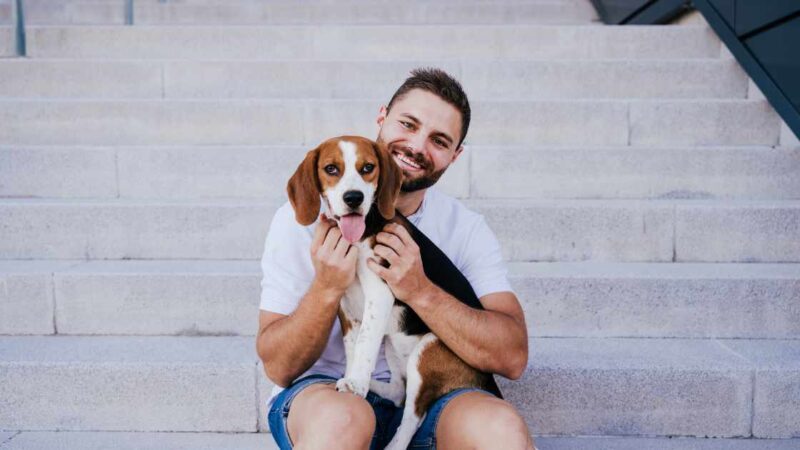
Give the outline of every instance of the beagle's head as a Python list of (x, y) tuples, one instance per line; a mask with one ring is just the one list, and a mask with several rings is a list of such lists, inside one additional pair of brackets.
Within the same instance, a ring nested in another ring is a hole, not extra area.
[(373, 204), (387, 221), (395, 216), (395, 201), (399, 193), (403, 174), (383, 145), (362, 137), (354, 136), (342, 136), (327, 140), (308, 153), (288, 183), (287, 190), (289, 199), (294, 209), (296, 220), (303, 225), (310, 225), (317, 219), (321, 206), (321, 197), (326, 203), (330, 216), (337, 221), (344, 237), (350, 244), (360, 240), (365, 230), (365, 219)]

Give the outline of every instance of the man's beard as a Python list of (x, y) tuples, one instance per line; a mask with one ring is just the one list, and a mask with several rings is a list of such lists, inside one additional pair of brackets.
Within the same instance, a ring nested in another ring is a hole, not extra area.
[(445, 171), (443, 168), (442, 170), (431, 173), (428, 175), (424, 174), (414, 179), (409, 179), (404, 172), (404, 180), (401, 185), (401, 192), (405, 192), (407, 193), (429, 188), (436, 183)]
[[(423, 169), (423, 173), (416, 178), (410, 178), (409, 174), (401, 167), (404, 177), (401, 186), (401, 192), (408, 193), (428, 188), (434, 185), (444, 173), (446, 168), (430, 173), (428, 168), (434, 164), (424, 158), (422, 154), (414, 154), (405, 150), (404, 148), (393, 146), (388, 146), (392, 159), (395, 151), (406, 158), (411, 160)], [(382, 142), (380, 136), (377, 141)]]

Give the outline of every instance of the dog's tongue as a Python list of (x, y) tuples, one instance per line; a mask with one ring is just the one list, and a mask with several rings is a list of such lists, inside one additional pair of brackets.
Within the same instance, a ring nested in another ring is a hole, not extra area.
[(352, 244), (359, 241), (365, 230), (365, 221), (364, 216), (357, 214), (351, 214), (341, 217), (339, 223), (339, 227), (345, 240), (346, 240)]

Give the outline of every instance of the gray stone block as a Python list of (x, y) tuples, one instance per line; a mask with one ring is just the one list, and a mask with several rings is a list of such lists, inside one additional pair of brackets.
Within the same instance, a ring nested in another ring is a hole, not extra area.
[(0, 26), (0, 58), (12, 57), (16, 55), (16, 43), (14, 31), (14, 28), (10, 26)]
[(0, 197), (104, 197), (109, 198), (118, 196), (115, 152), (112, 148), (98, 147), (40, 147), (13, 146), (0, 148)]
[(7, 238), (0, 241), (0, 259), (35, 258), (58, 259), (260, 259), (270, 219), (279, 205), (274, 203), (229, 201), (222, 203), (193, 204), (189, 203), (104, 202), (68, 202), (7, 200), (0, 202), (0, 230)]
[(675, 145), (698, 146), (742, 145), (778, 145), (780, 118), (766, 101), (719, 100), (714, 101), (632, 102), (630, 113), (630, 144), (638, 146), (654, 146)]
[(797, 199), (800, 195), (800, 148), (741, 147), (699, 148), (642, 148), (620, 147), (609, 148), (513, 147), (493, 147), (471, 146), (467, 149), (473, 157), (472, 196), (480, 198), (589, 198), (718, 199), (732, 198), (751, 199)]
[(279, 450), (270, 435), (251, 433), (195, 433), (121, 432), (101, 432), (22, 432), (1, 449), (6, 450), (70, 450), (74, 449), (91, 450), (104, 450), (112, 448), (120, 450), (216, 450), (220, 449), (235, 450)]
[(119, 25), (125, 24), (125, 0), (77, 1), (25, 0), (25, 13), (26, 23), (38, 25)]
[(5, 143), (43, 145), (163, 145), (198, 144), (202, 145), (225, 144), (252, 145), (302, 143), (304, 106), (298, 102), (262, 101), (213, 101), (203, 102), (181, 101), (86, 101), (61, 102), (7, 101), (0, 102), (0, 140)]
[(38, 261), (0, 261), (0, 334), (16, 335), (27, 334), (51, 334), (55, 332), (54, 317), (53, 272), (64, 269), (77, 263), (65, 261), (58, 262)]
[(472, 102), (472, 121), (466, 141), (471, 144), (492, 145), (569, 145), (602, 146), (628, 145), (628, 130), (627, 123), (628, 105), (620, 101), (535, 101), (527, 102), (496, 101), (492, 102)]
[(134, 18), (137, 24), (159, 25), (180, 24), (316, 24), (324, 25), (339, 24), (436, 24), (505, 23), (509, 24), (532, 23), (589, 23), (598, 15), (588, 3), (577, 1), (539, 2), (406, 2), (403, 8), (397, 8), (390, 2), (273, 2), (266, 3), (250, 2), (241, 2), (234, 4), (225, 1), (169, 2), (151, 0), (135, 2)]
[(616, 261), (636, 262), (640, 261), (665, 262), (672, 261), (673, 243), (673, 206), (664, 203), (629, 201), (581, 201), (569, 200), (547, 201), (499, 200), (467, 201), (468, 205), (483, 215), (501, 243), (506, 259), (512, 261)]
[(257, 379), (258, 401), (258, 431), (268, 433), (270, 432), (269, 426), (267, 420), (267, 416), (269, 411), (268, 404), (273, 389), (275, 385), (272, 381), (267, 378), (264, 370), (263, 363), (259, 360), (257, 364)]
[(220, 146), (166, 147), (125, 147), (118, 149), (120, 196), (124, 198), (181, 199), (192, 198), (263, 198), (286, 199), (286, 184), (307, 152), (313, 147), (309, 145), (305, 147), (256, 147)]
[[(744, 98), (747, 94), (747, 76), (735, 61), (705, 60), (645, 61), (629, 60), (597, 61), (585, 60), (557, 61), (505, 61), (489, 64), (484, 61), (463, 61), (461, 81), (468, 90), (471, 99), (500, 100), (538, 99), (643, 98)], [(676, 79), (684, 80), (675, 84)]]
[[(755, 384), (752, 434), (757, 437), (778, 438), (800, 437), (800, 341), (795, 340), (777, 341), (743, 340), (730, 340), (723, 343), (726, 347), (750, 361), (755, 370), (754, 380)], [(796, 307), (797, 301), (791, 306)]]
[(782, 440), (770, 439), (735, 438), (731, 439), (709, 438), (663, 437), (649, 438), (601, 436), (587, 436), (583, 437), (546, 437), (536, 438), (536, 444), (540, 450), (592, 450), (596, 449), (611, 450), (793, 450), (800, 446), (800, 440), (794, 439), (786, 439)]
[(511, 263), (509, 277), (525, 312), (529, 332), (531, 336), (592, 337), (766, 338), (800, 338), (800, 273), (800, 264), (689, 264), (685, 263), (651, 264), (629, 263)]
[(258, 60), (283, 59), (306, 60), (443, 60), (484, 58), (499, 59), (652, 59), (653, 54), (662, 59), (718, 57), (720, 44), (713, 32), (704, 27), (633, 27), (501, 25), (381, 26), (348, 26), (215, 27), (209, 26), (132, 27), (30, 27), (28, 34), (28, 53), (30, 57), (146, 59), (239, 59)]
[(800, 148), (800, 139), (788, 126), (783, 120), (781, 120), (780, 141), (780, 145), (784, 146), (796, 148)]
[(0, 97), (7, 98), (116, 98), (127, 99), (162, 98), (162, 70), (159, 63), (136, 61), (67, 61), (19, 59), (0, 61)]
[(431, 66), (439, 67), (459, 79), (460, 67), (456, 62), (440, 61), (413, 61), (405, 62), (383, 61), (166, 61), (164, 65), (164, 94), (166, 98), (284, 98), (288, 99), (323, 98), (374, 99), (387, 103), (395, 90), (409, 75), (410, 70), (418, 67)]
[(0, 337), (0, 395), (7, 406), (0, 410), (0, 428), (34, 430), (153, 431), (199, 431), (252, 432), (256, 430), (256, 415), (253, 347), (251, 338), (226, 338), (38, 337)]
[(55, 277), (56, 315), (59, 334), (142, 335), (255, 335), (258, 328), (258, 306), (260, 295), (260, 270), (258, 264), (248, 261), (92, 261), (57, 273)]
[(641, 435), (737, 437), (750, 435), (750, 414), (752, 406), (752, 374), (741, 359), (713, 341), (605, 339), (532, 339), (528, 370), (520, 383), (501, 382), (506, 398), (519, 408), (534, 434)]
[(676, 208), (676, 261), (731, 262), (800, 262), (800, 204), (796, 201), (754, 202), (732, 202), (724, 204), (706, 201), (680, 203)]

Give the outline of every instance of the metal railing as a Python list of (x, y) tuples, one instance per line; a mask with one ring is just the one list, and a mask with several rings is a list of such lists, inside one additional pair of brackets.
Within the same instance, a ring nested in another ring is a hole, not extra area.
[(12, 19), (15, 27), (16, 55), (20, 57), (26, 56), (26, 45), (25, 26), (24, 15), (23, 0), (15, 0), (12, 4)]

